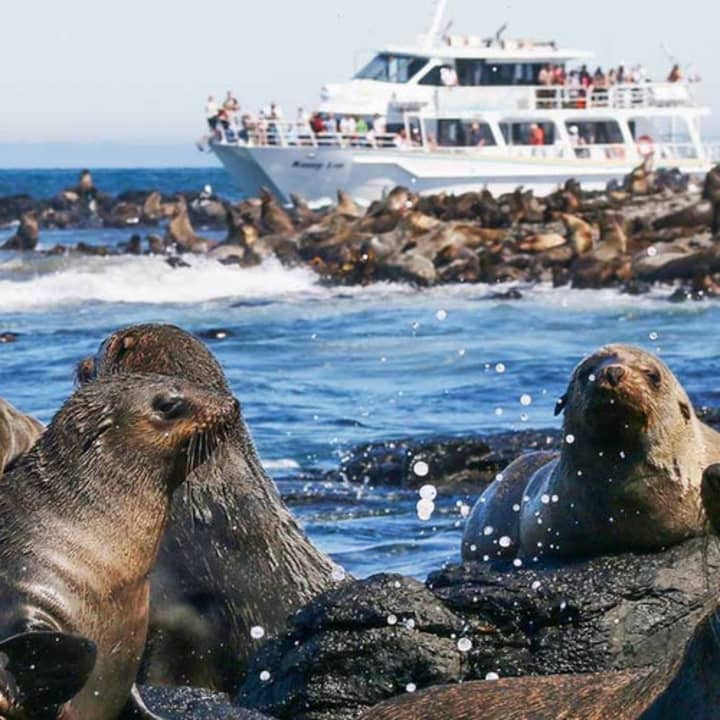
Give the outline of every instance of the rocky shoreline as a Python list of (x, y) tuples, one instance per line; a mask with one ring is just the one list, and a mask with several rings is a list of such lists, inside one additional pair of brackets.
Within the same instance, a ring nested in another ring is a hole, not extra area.
[[(604, 192), (585, 192), (574, 180), (544, 199), (522, 189), (496, 198), (484, 190), (454, 195), (419, 196), (404, 188), (396, 188), (386, 198), (363, 209), (340, 191), (337, 206), (315, 211), (297, 196), (291, 208), (282, 207), (268, 191), (259, 198), (232, 203), (209, 192), (168, 196), (149, 190), (128, 191), (112, 197), (95, 188), (90, 173), (84, 172), (77, 186), (42, 201), (23, 194), (0, 198), (0, 226), (17, 228), (1, 249), (56, 254), (75, 253), (95, 255), (146, 254), (165, 256), (172, 268), (192, 267), (193, 256), (206, 256), (224, 264), (250, 268), (274, 257), (285, 265), (309, 267), (329, 284), (358, 285), (384, 281), (405, 282), (424, 287), (450, 283), (545, 283), (576, 288), (612, 288), (635, 295), (649, 292), (654, 285), (666, 286), (670, 300), (702, 299), (719, 293), (720, 251), (715, 241), (720, 210), (720, 167), (709, 173), (702, 187), (676, 171), (655, 172), (645, 165)], [(79, 244), (36, 250), (42, 231), (52, 228), (71, 229), (82, 227), (128, 228), (134, 231), (127, 241), (113, 247)], [(224, 240), (204, 239), (202, 232), (226, 230)], [(498, 297), (518, 298), (519, 289)]]

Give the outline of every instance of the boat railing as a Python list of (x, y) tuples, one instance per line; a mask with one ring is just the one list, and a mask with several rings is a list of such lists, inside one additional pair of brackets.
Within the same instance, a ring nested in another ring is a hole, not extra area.
[(720, 143), (700, 147), (691, 142), (680, 142), (660, 140), (648, 143), (647, 139), (641, 139), (636, 145), (623, 143), (582, 143), (575, 145), (561, 141), (544, 145), (494, 145), (458, 146), (439, 144), (431, 137), (426, 137), (424, 143), (418, 135), (411, 141), (399, 134), (369, 132), (365, 133), (315, 132), (308, 126), (276, 121), (264, 126), (246, 129), (237, 133), (232, 127), (215, 143), (244, 145), (249, 147), (320, 148), (379, 150), (391, 150), (413, 153), (439, 153), (454, 156), (475, 156), (483, 158), (530, 160), (584, 160), (600, 162), (637, 162), (647, 153), (653, 153), (658, 160), (703, 160), (720, 162)]
[(692, 98), (688, 85), (681, 83), (640, 83), (609, 86), (608, 88), (595, 87), (551, 86), (531, 87), (530, 108), (539, 110), (598, 109), (629, 109), (655, 107), (678, 107), (692, 104)]

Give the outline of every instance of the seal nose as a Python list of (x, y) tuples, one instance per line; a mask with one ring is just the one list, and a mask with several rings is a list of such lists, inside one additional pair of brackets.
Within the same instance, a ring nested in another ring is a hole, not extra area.
[(625, 369), (620, 365), (610, 365), (604, 369), (602, 375), (607, 381), (611, 387), (617, 387), (620, 383), (625, 374)]

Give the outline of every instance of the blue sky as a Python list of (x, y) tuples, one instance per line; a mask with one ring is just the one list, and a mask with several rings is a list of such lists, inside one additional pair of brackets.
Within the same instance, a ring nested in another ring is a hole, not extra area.
[[(283, 0), (257, 3), (246, 0), (214, 0), (203, 4), (181, 0), (124, 0), (120, 3), (94, 0), (36, 0), (32, 3), (9, 2), (3, 10), (5, 32), (0, 46), (2, 115), (0, 127), (0, 167), (9, 163), (8, 143), (115, 143), (108, 151), (120, 157), (118, 144), (186, 146), (189, 157), (193, 142), (203, 131), (202, 107), (209, 91), (221, 96), (231, 87), (245, 107), (255, 108), (276, 99), (289, 114), (299, 105), (311, 108), (324, 82), (347, 79), (375, 46), (412, 40), (428, 22), (431, 0), (340, 0), (323, 4)], [(695, 65), (704, 77), (703, 98), (713, 109), (716, 117), (705, 126), (711, 135), (720, 136), (720, 65), (717, 61), (718, 6), (698, 0), (646, 3), (609, 0), (593, 3), (564, 0), (493, 2), (450, 0), (449, 15), (456, 31), (491, 35), (503, 22), (509, 22), (508, 36), (556, 39), (564, 45), (594, 51), (601, 65), (643, 62), (653, 77), (665, 77), (669, 63), (665, 48), (683, 63)]]

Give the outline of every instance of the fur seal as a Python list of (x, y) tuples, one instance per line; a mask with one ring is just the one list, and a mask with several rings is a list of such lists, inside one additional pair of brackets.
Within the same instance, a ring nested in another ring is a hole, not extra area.
[[(150, 684), (188, 684), (234, 692), (243, 674), (244, 662), (258, 645), (251, 635), (252, 628), (259, 627), (267, 637), (282, 631), (289, 616), (316, 595), (330, 587), (343, 572), (311, 544), (284, 505), (272, 480), (263, 471), (246, 425), (239, 417), (227, 440), (211, 462), (203, 465), (192, 479), (194, 491), (191, 498), (179, 493), (174, 498), (169, 526), (162, 543), (152, 582), (150, 634), (145, 675)], [(80, 364), (77, 378), (84, 383), (98, 376), (149, 371), (184, 379), (217, 392), (228, 392), (228, 384), (220, 365), (204, 344), (189, 333), (171, 325), (140, 325), (116, 331), (102, 344), (95, 359), (87, 359)]]
[(557, 403), (556, 414), (565, 412), (563, 448), (558, 458), (532, 454), (519, 458), (484, 492), (472, 512), (465, 531), (462, 547), (463, 560), (474, 560), (489, 556), (592, 556), (611, 552), (656, 550), (705, 533), (700, 493), (703, 468), (720, 460), (720, 435), (697, 419), (687, 394), (668, 367), (653, 355), (638, 348), (610, 344), (583, 361), (574, 371), (566, 395)]
[[(145, 709), (134, 685), (146, 637), (149, 609), (149, 577), (169, 511), (171, 495), (193, 469), (209, 457), (239, 413), (233, 396), (206, 390), (177, 379), (150, 375), (103, 378), (77, 391), (58, 413), (36, 445), (3, 477), (0, 498), (0, 565), (0, 637), (8, 638), (7, 659), (0, 681), (0, 715), (11, 719), (115, 720), (126, 707), (138, 717), (155, 717)], [(34, 656), (42, 665), (42, 674), (32, 679), (28, 659)], [(67, 652), (69, 673), (62, 667)]]
[(0, 399), (0, 474), (19, 457), (25, 453), (33, 446), (44, 430), (44, 426), (38, 421), (31, 417), (20, 412), (5, 400)]

